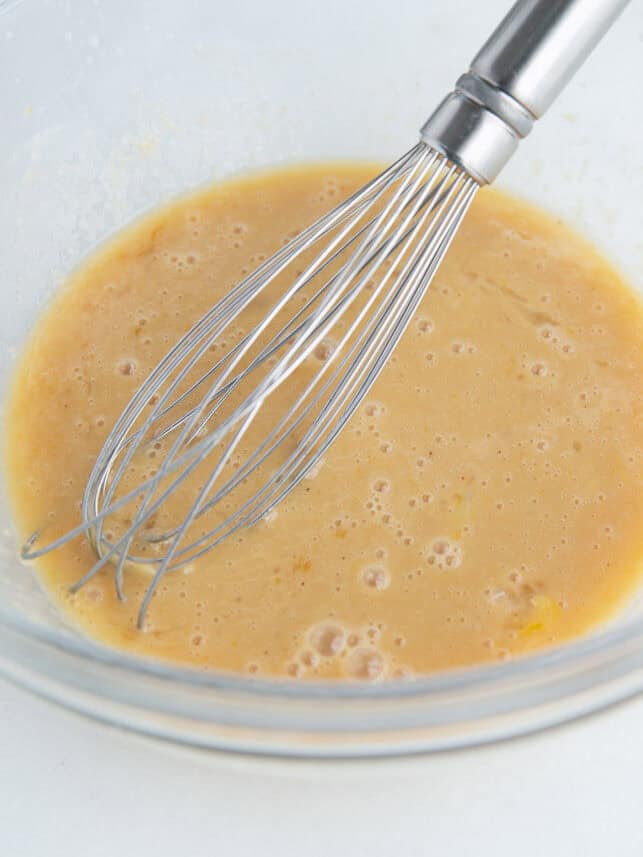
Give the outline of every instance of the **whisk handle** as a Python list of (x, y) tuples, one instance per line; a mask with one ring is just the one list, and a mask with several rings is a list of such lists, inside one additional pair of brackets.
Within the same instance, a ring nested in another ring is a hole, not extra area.
[(442, 103), (422, 128), (421, 137), (456, 161), (481, 183), (492, 181), (516, 148), (520, 138), (528, 134), (537, 118), (541, 117), (627, 4), (629, 0), (518, 0), (474, 58), (469, 71), (458, 79), (455, 89)]
[(471, 62), (470, 72), (514, 98), (536, 118), (541, 117), (571, 78), (627, 4), (628, 0), (520, 0), (512, 8)]

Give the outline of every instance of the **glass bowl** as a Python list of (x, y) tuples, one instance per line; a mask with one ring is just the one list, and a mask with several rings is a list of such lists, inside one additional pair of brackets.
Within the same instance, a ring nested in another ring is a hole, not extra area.
[[(0, 226), (3, 287), (0, 291), (0, 371), (4, 394), (17, 349), (49, 295), (92, 246), (145, 210), (175, 194), (242, 170), (285, 162), (337, 159), (392, 160), (416, 142), (417, 129), (506, 10), (506, 0), (426, 2), (280, 0), (272, 3), (135, 0), (46, 2), (42, 0), (0, 1), (0, 77), (3, 81)], [(0, 671), (11, 680), (83, 713), (148, 733), (195, 745), (265, 753), (319, 756), (394, 754), (465, 746), (540, 729), (625, 698), (643, 688), (643, 598), (635, 599), (617, 619), (576, 642), (510, 662), (373, 685), (270, 681), (193, 671), (133, 657), (95, 645), (66, 623), (41, 590), (32, 569), (22, 566), (5, 495), (0, 498)], [(643, 112), (624, 82), (640, 78), (642, 8), (631, 6), (503, 173), (501, 185), (547, 207), (591, 237), (636, 285), (643, 272), (640, 209), (643, 187), (640, 148)]]

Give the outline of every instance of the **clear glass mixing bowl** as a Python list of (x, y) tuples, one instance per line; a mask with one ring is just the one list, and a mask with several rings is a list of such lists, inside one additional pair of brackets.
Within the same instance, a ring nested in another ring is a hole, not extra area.
[[(405, 0), (237, 2), (104, 0), (0, 0), (1, 156), (0, 160), (1, 374), (4, 390), (19, 345), (48, 297), (78, 260), (96, 243), (143, 211), (176, 193), (244, 169), (283, 162), (340, 158), (391, 160), (415, 143), (417, 129), (506, 9), (507, 0), (433, 2)], [(434, 675), (417, 681), (367, 686), (274, 682), (196, 672), (133, 658), (95, 645), (66, 624), (41, 591), (32, 570), (22, 565), (5, 497), (0, 498), (0, 672), (16, 682), (84, 713), (153, 734), (203, 746), (299, 755), (361, 755), (390, 754), (462, 746), (522, 733), (583, 714), (635, 693), (643, 687), (643, 599), (634, 602), (616, 621), (575, 643), (512, 662)], [(631, 6), (503, 174), (500, 184), (549, 208), (593, 238), (635, 283), (642, 283), (643, 251), (640, 234), (643, 110), (627, 84), (641, 78), (643, 8)]]

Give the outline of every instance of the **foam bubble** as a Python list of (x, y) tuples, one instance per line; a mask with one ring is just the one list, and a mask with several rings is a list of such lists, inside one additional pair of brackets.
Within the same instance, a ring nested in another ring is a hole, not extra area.
[(386, 568), (382, 566), (370, 566), (363, 570), (362, 575), (362, 580), (366, 586), (373, 589), (382, 590), (386, 589), (390, 584), (390, 575)]
[(136, 371), (137, 365), (135, 361), (131, 359), (122, 359), (117, 365), (117, 369), (119, 373), (125, 376), (129, 376), (133, 375)]
[(462, 562), (462, 549), (459, 543), (453, 540), (442, 538), (438, 538), (427, 549), (427, 559), (430, 564), (442, 569), (447, 569), (452, 570), (459, 567)]
[(328, 339), (323, 339), (315, 348), (313, 353), (316, 358), (321, 361), (328, 361), (333, 354), (335, 347), (334, 343)]
[(391, 485), (389, 481), (385, 479), (377, 479), (373, 486), (375, 491), (379, 493), (387, 493), (390, 491)]
[(313, 649), (320, 655), (324, 657), (332, 657), (337, 655), (343, 650), (346, 640), (346, 636), (344, 630), (340, 625), (333, 623), (323, 623), (314, 627), (310, 633), (310, 643)]
[(365, 414), (369, 416), (379, 416), (383, 411), (383, 407), (376, 403), (370, 402), (365, 405), (364, 410)]
[(272, 508), (267, 511), (263, 516), (262, 520), (267, 524), (272, 524), (276, 519), (278, 515), (278, 512), (276, 508)]
[(319, 658), (317, 653), (309, 650), (306, 650), (301, 653), (300, 659), (302, 664), (307, 667), (316, 667), (319, 663)]
[(361, 648), (356, 648), (348, 656), (345, 663), (345, 669), (348, 676), (360, 680), (376, 680), (384, 674), (385, 667), (385, 663), (381, 654), (373, 649)]

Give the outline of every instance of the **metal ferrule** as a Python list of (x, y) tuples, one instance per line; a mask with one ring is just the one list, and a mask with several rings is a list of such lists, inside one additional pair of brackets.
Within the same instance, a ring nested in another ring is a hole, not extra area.
[(516, 149), (520, 139), (529, 133), (535, 120), (542, 115), (625, 6), (629, 0), (518, 0), (473, 60), (469, 71), (458, 79), (454, 91), (443, 100), (421, 129), (421, 139), (460, 166), (480, 184), (491, 183)]
[[(520, 139), (531, 130), (533, 119), (524, 119), (512, 126), (505, 116), (505, 112), (495, 112), (466, 88), (458, 87), (445, 98), (423, 126), (420, 133), (422, 140), (445, 155), (453, 162), (460, 166), (480, 184), (487, 184), (492, 182), (517, 148)], [(512, 101), (507, 95), (496, 90), (497, 94), (493, 96), (494, 101), (499, 103), (503, 95)], [(474, 77), (469, 74), (462, 77), (458, 82)]]

